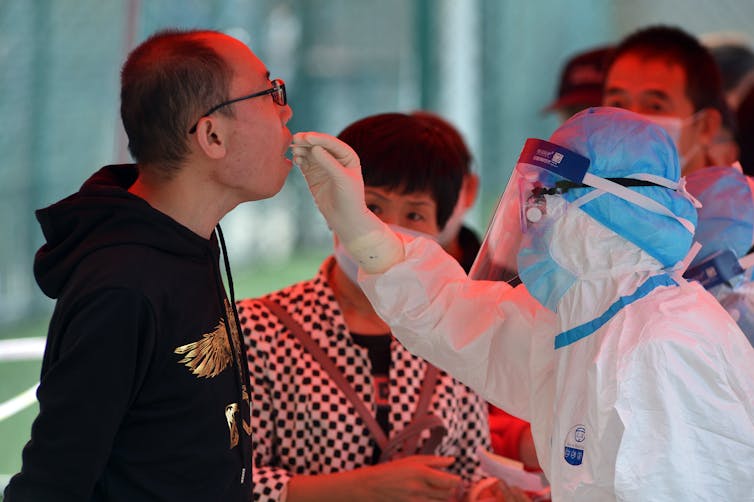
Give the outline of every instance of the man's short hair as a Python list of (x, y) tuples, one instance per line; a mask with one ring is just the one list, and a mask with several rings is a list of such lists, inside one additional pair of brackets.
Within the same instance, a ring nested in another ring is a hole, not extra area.
[[(220, 54), (207, 43), (206, 36), (220, 33), (206, 30), (166, 30), (154, 34), (132, 51), (124, 64), (121, 74), (121, 117), (129, 140), (128, 147), (134, 159), (140, 164), (159, 167), (162, 175), (169, 177), (178, 168), (188, 152), (188, 131), (193, 123), (209, 108), (228, 99), (233, 70)], [(218, 111), (225, 114), (233, 114), (228, 108)]]
[(436, 221), (440, 229), (444, 228), (457, 202), (465, 176), (470, 173), (472, 157), (460, 133), (447, 121), (436, 115), (422, 111), (410, 114), (388, 113), (373, 115), (354, 122), (343, 130), (338, 137), (352, 147), (360, 158), (365, 186), (379, 187), (404, 193), (428, 192), (437, 204)]
[(638, 30), (625, 38), (614, 50), (607, 71), (622, 56), (629, 53), (648, 59), (662, 59), (682, 67), (686, 77), (686, 94), (696, 111), (706, 108), (714, 108), (725, 114), (726, 108), (722, 91), (721, 76), (716, 62), (709, 50), (695, 37), (676, 27), (658, 25)]

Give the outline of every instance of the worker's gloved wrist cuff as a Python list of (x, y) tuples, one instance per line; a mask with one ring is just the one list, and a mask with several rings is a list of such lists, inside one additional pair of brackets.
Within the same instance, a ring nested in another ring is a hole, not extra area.
[(370, 274), (383, 272), (396, 263), (403, 261), (404, 257), (404, 250), (403, 243), (399, 237), (386, 226), (382, 227), (343, 243), (346, 249), (365, 272)]

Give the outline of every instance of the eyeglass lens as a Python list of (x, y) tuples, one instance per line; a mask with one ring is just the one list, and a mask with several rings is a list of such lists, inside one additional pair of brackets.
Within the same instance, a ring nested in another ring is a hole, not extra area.
[(285, 106), (287, 103), (287, 96), (284, 83), (281, 79), (277, 79), (273, 81), (273, 89), (272, 96), (273, 100), (277, 105), (281, 106)]

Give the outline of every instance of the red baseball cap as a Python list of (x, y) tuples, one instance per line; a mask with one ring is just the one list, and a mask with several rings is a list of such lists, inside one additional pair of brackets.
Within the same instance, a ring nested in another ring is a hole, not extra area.
[(593, 106), (600, 106), (602, 102), (603, 87), (607, 64), (612, 47), (606, 46), (575, 54), (567, 62), (562, 71), (558, 91), (557, 98), (543, 110), (549, 112), (576, 105), (582, 105), (584, 109)]

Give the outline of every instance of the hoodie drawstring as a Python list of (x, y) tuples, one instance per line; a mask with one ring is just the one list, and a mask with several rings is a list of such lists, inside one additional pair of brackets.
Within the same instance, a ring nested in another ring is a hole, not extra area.
[[(232, 332), (227, 315), (225, 300), (220, 292), (223, 288), (218, 289), (219, 298), (224, 321), (226, 325), (226, 332), (234, 364), (238, 365), (236, 377), (239, 393), (239, 403), (246, 403), (249, 414), (249, 428), (250, 426), (251, 405), (250, 394), (250, 379), (248, 369), (248, 365), (244, 363), (246, 351), (246, 346), (244, 341), (235, 303), (235, 296), (233, 282), (226, 245), (221, 227), (218, 223), (216, 230), (223, 258), (230, 297), (230, 308), (238, 337), (238, 345), (241, 349), (242, 354), (236, 354), (236, 345), (232, 339)], [(244, 467), (241, 474), (241, 483), (243, 484), (246, 475), (245, 468), (247, 461), (246, 449), (251, 447), (250, 443), (246, 445), (241, 444), (241, 454)], [(241, 409), (239, 437), (243, 437), (244, 414)], [(246, 386), (248, 398), (245, 398), (243, 390)], [(251, 430), (249, 430), (249, 439), (251, 439)]]

